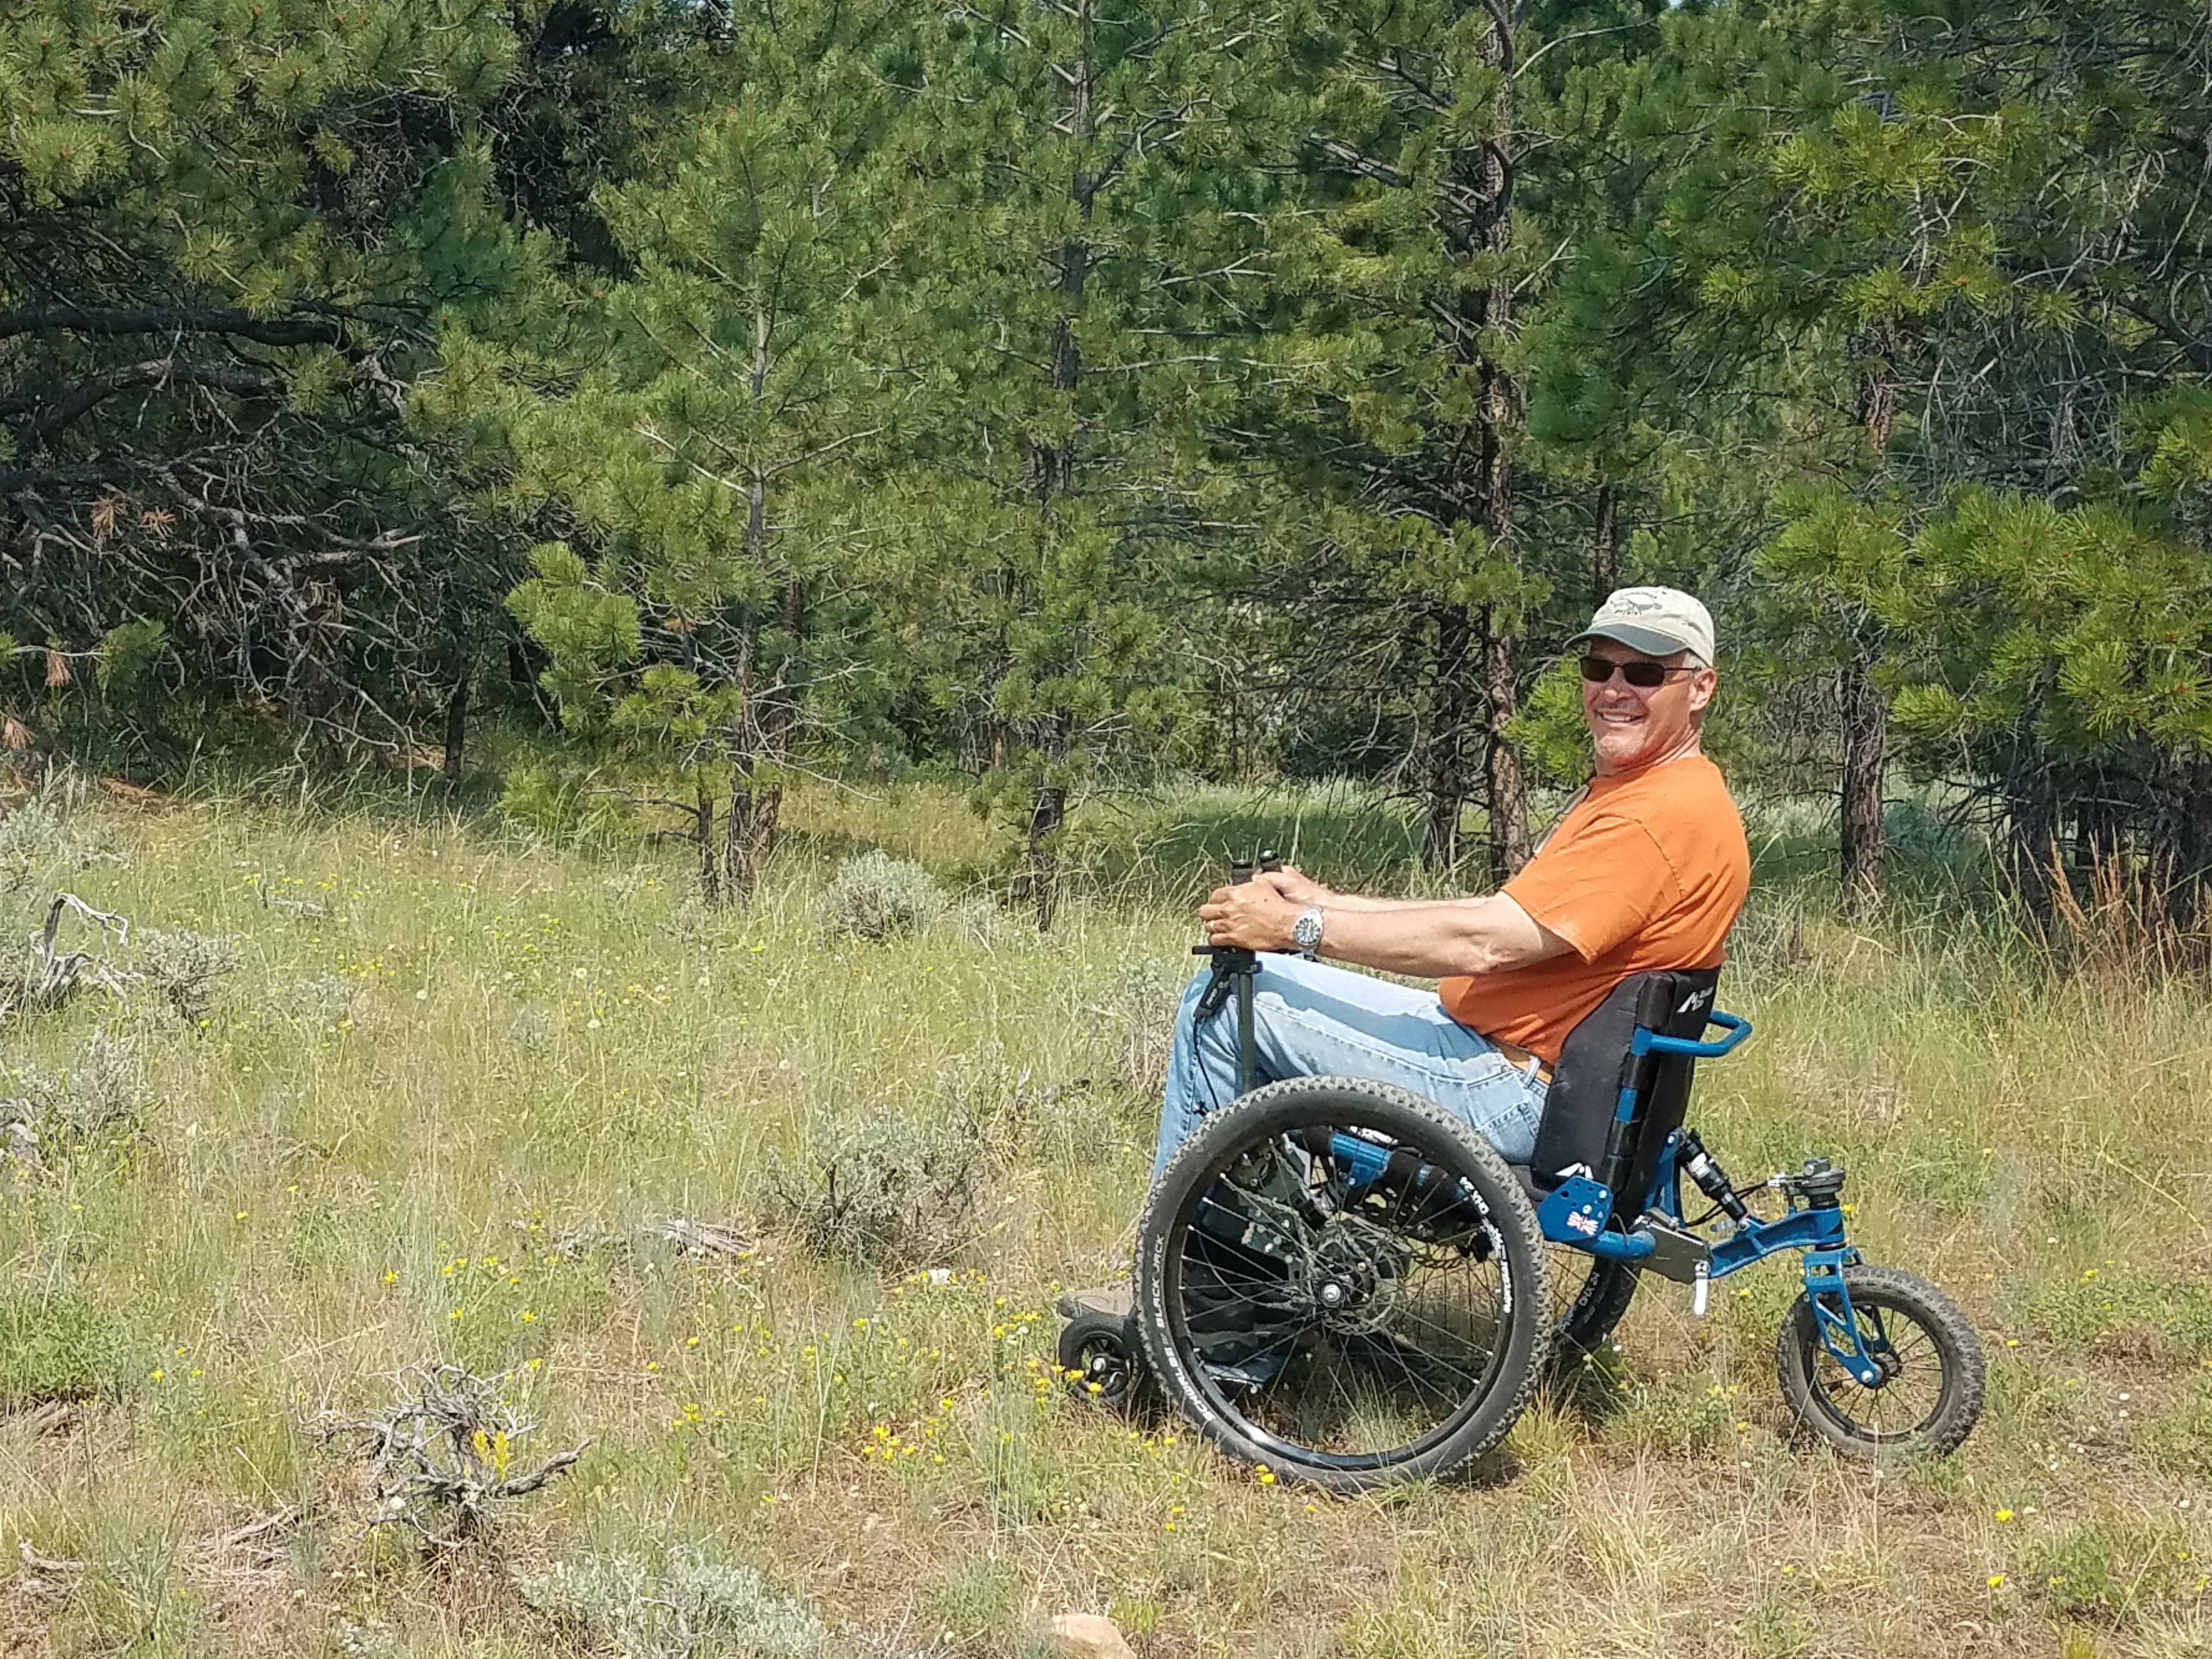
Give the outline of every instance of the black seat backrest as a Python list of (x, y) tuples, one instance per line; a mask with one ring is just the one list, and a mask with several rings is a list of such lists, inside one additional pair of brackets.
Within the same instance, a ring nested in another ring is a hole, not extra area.
[[(1634, 1031), (1640, 1025), (1662, 1035), (1698, 1038), (1705, 1032), (1719, 975), (1719, 969), (1685, 969), (1643, 973), (1626, 978), (1569, 1034), (1549, 1089), (1531, 1163), (1533, 1184), (1547, 1192), (1572, 1167), (1581, 1165), (1613, 1188), (1618, 1207), (1632, 1217), (1640, 1210), (1662, 1144), (1683, 1122), (1695, 1061), (1687, 1056), (1649, 1054), (1638, 1069), (1630, 1051)], [(1607, 1146), (1622, 1087), (1632, 1081), (1639, 1084), (1634, 1123), (1618, 1169), (1606, 1168)]]

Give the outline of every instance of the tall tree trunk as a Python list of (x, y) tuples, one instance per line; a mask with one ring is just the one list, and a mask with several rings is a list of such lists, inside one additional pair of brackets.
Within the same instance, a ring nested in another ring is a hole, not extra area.
[(1843, 905), (1847, 914), (1861, 915), (1878, 905), (1882, 890), (1886, 843), (1883, 804), (1888, 713), (1887, 702), (1869, 678), (1864, 663), (1854, 662), (1843, 672), (1839, 685), (1843, 752), (1841, 793), (1841, 884)]
[[(1447, 242), (1461, 259), (1488, 261), (1491, 279), (1461, 291), (1452, 337), (1455, 356), (1472, 371), (1477, 393), (1473, 413), (1456, 431), (1438, 496), (1438, 515), (1448, 528), (1474, 526), (1484, 532), (1483, 558), (1517, 569), (1514, 453), (1522, 413), (1519, 387), (1497, 347), (1513, 330), (1513, 273), (1510, 267), (1515, 176), (1513, 83), (1516, 0), (1486, 0), (1489, 24), (1480, 52), (1485, 65), (1498, 75), (1489, 137), (1456, 155), (1436, 209)], [(1438, 609), (1433, 620), (1437, 651), (1426, 779), (1423, 864), (1431, 869), (1450, 868), (1462, 860), (1460, 821), (1478, 763), (1489, 811), (1488, 850), (1494, 874), (1509, 874), (1528, 857), (1527, 811), (1521, 769), (1505, 732), (1518, 710), (1515, 600), (1486, 605), (1477, 618), (1458, 602)]]
[(463, 657), (459, 672), (449, 691), (446, 712), (442, 775), (449, 783), (459, 781), (463, 769), (465, 740), (472, 677), (469, 659)]
[(2172, 873), (2166, 896), (2166, 913), (2177, 928), (2203, 939), (2212, 921), (2212, 814), (2204, 805), (2212, 799), (2212, 760), (2177, 756), (2160, 767), (2158, 782), (2166, 799), (2159, 815), (2158, 855), (2168, 862)]
[[(1487, 607), (1483, 617), (1486, 723), (1483, 733), (1491, 876), (1502, 884), (1530, 857), (1527, 804), (1521, 766), (1507, 731), (1517, 714), (1517, 601)], [(1484, 300), (1484, 337), (1503, 339), (1513, 331), (1514, 274), (1510, 264), (1516, 156), (1514, 149), (1515, 0), (1488, 0), (1491, 23), (1483, 50), (1484, 59), (1499, 76), (1492, 137), (1481, 147), (1478, 187), (1484, 246), (1493, 262), (1493, 275)], [(1510, 368), (1481, 347), (1480, 520), (1490, 534), (1491, 556), (1517, 569), (1518, 556), (1514, 455), (1523, 412), (1520, 390)]]
[(468, 636), (467, 623), (451, 580), (441, 583), (441, 605), (446, 636), (445, 658), (449, 685), (444, 725), (444, 750), (441, 772), (448, 783), (458, 782), (462, 773), (467, 718), (476, 656), (475, 647)]
[[(1838, 875), (1841, 902), (1846, 914), (1861, 914), (1879, 903), (1885, 883), (1886, 842), (1882, 796), (1888, 718), (1886, 702), (1867, 677), (1869, 665), (1879, 655), (1879, 624), (1869, 619), (1863, 626), (1869, 636), (1856, 641), (1854, 659), (1844, 671), (1841, 687), (1841, 819)], [(1870, 446), (1874, 465), (1881, 467), (1893, 429), (1899, 403), (1895, 368), (1896, 336), (1890, 326), (1883, 324), (1874, 337), (1869, 362), (1862, 373), (1854, 414)]]
[[(1086, 237), (1100, 181), (1089, 169), (1087, 147), (1093, 137), (1093, 0), (1077, 0), (1079, 41), (1076, 65), (1066, 77), (1073, 95), (1066, 131), (1080, 159), (1071, 180), (1071, 200), (1076, 210), (1078, 228), (1063, 243), (1056, 284), (1059, 307), (1049, 369), (1051, 388), (1071, 405), (1082, 382), (1084, 366), (1077, 325), (1085, 298), (1091, 251)], [(1045, 714), (1040, 744), (1041, 772), (1033, 793), (1025, 839), (1029, 884), (1040, 932), (1049, 930), (1057, 902), (1059, 832), (1067, 816), (1067, 794), (1062, 775), (1072, 745), (1072, 712), (1060, 708)], [(1059, 502), (1075, 490), (1079, 441), (1072, 421), (1065, 434), (1035, 445), (1033, 463), (1039, 507), (1042, 553), (1049, 561), (1056, 538)]]
[(1427, 763), (1423, 790), (1426, 808), (1421, 855), (1424, 868), (1440, 872), (1455, 868), (1461, 859), (1461, 823), (1470, 786), (1468, 764), (1475, 698), (1471, 679), (1475, 661), (1473, 622), (1464, 606), (1450, 603), (1436, 608), (1432, 619), (1434, 672), (1430, 704)]
[(1486, 791), (1489, 807), (1488, 848), (1492, 884), (1501, 885), (1524, 866), (1531, 856), (1524, 783), (1518, 756), (1506, 735), (1506, 726), (1517, 712), (1516, 655), (1514, 641), (1494, 625), (1495, 610), (1484, 611), (1486, 692), (1489, 715), (1485, 756)]
[(1058, 865), (1056, 842), (1053, 838), (1066, 821), (1066, 796), (1063, 787), (1048, 781), (1036, 788), (1026, 834), (1030, 890), (1039, 932), (1049, 931), (1056, 914)]
[(1597, 491), (1592, 560), (1592, 606), (1601, 605), (1607, 596), (1619, 586), (1616, 538), (1617, 489), (1610, 481), (1601, 483)]
[(2060, 877), (2057, 837), (2059, 828), (2057, 794), (2038, 743), (2031, 731), (2015, 735), (2002, 783), (2007, 828), (2007, 852), (2021, 902), (2037, 921), (2047, 922), (2053, 914), (2055, 884)]
[(776, 842), (784, 787), (782, 768), (792, 754), (804, 690), (796, 647), (806, 627), (806, 591), (804, 580), (796, 572), (787, 574), (782, 601), (782, 629), (793, 649), (763, 689), (753, 690), (754, 673), (748, 672), (745, 701), (738, 719), (745, 739), (742, 754), (733, 750), (729, 818), (724, 832), (724, 870), (729, 902), (748, 902)]
[[(783, 788), (781, 771), (796, 723), (799, 643), (805, 625), (804, 580), (796, 572), (785, 573), (782, 606), (785, 656), (765, 672), (761, 659), (761, 622), (748, 603), (732, 678), (739, 700), (728, 736), (727, 752), (732, 770), (728, 811), (720, 853), (722, 901), (738, 906), (750, 902), (776, 839)], [(766, 573), (770, 554), (767, 504), (768, 471), (756, 457), (746, 477), (745, 556), (753, 570)], [(766, 306), (756, 302), (754, 354), (749, 383), (756, 404), (763, 399), (772, 364), (770, 319)]]
[(777, 836), (783, 790), (781, 785), (740, 782), (732, 786), (728, 821), (724, 830), (723, 866), (728, 902), (742, 905), (750, 899)]
[(715, 803), (713, 796), (702, 783), (696, 787), (693, 812), (694, 825), (692, 833), (698, 848), (702, 896), (709, 908), (719, 907), (723, 902), (715, 830)]

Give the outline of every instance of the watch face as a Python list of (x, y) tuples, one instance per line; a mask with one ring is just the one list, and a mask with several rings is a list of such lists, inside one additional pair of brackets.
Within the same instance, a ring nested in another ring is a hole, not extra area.
[(1322, 932), (1322, 919), (1318, 914), (1307, 913), (1300, 915), (1294, 924), (1293, 935), (1294, 943), (1302, 950), (1312, 950), (1320, 941)]

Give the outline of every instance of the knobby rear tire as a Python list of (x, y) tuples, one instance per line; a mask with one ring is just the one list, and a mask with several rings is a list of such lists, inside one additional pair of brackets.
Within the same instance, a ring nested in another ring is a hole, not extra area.
[[(1335, 1491), (1357, 1493), (1395, 1482), (1443, 1477), (1493, 1448), (1505, 1437), (1537, 1388), (1553, 1334), (1545, 1251), (1526, 1193), (1498, 1152), (1462, 1122), (1432, 1103), (1396, 1086), (1357, 1078), (1299, 1078), (1261, 1087), (1211, 1115), (1180, 1149), (1152, 1188), (1139, 1225), (1134, 1287), (1136, 1319), (1152, 1381), (1169, 1402), (1231, 1459)], [(1325, 1124), (1361, 1125), (1420, 1148), (1474, 1193), (1497, 1240), (1504, 1307), (1486, 1384), (1443, 1437), (1403, 1457), (1376, 1454), (1364, 1463), (1283, 1443), (1263, 1443), (1243, 1413), (1224, 1406), (1206, 1385), (1188, 1322), (1179, 1340), (1170, 1304), (1181, 1275), (1181, 1250), (1200, 1200), (1238, 1157), (1294, 1129)]]

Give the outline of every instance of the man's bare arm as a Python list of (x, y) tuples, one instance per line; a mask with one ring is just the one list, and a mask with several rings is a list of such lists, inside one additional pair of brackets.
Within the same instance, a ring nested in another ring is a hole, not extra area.
[(1300, 908), (1317, 903), (1332, 912), (1387, 912), (1431, 908), (1445, 902), (1434, 899), (1395, 899), (1340, 893), (1328, 888), (1290, 866), (1280, 870), (1258, 872), (1252, 879), (1268, 884)]
[[(1324, 924), (1320, 953), (1326, 957), (1413, 976), (1437, 978), (1498, 972), (1559, 956), (1573, 949), (1567, 940), (1540, 925), (1509, 896), (1501, 895), (1432, 902), (1410, 902), (1383, 909), (1340, 908), (1332, 900), (1322, 900)], [(1305, 902), (1294, 902), (1266, 880), (1218, 889), (1200, 912), (1212, 942), (1277, 951), (1291, 945), (1291, 926)]]
[(1380, 911), (1332, 911), (1326, 905), (1321, 954), (1328, 957), (1412, 976), (1438, 978), (1456, 975), (1485, 975), (1521, 967), (1571, 951), (1570, 942), (1539, 925), (1511, 896), (1499, 894)]

